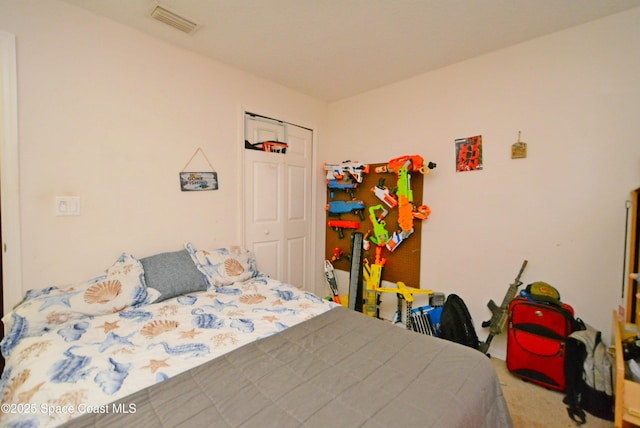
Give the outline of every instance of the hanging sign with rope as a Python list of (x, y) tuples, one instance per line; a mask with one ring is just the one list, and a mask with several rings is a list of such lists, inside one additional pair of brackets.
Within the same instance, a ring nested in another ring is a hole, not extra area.
[[(197, 191), (218, 190), (218, 180), (217, 173), (214, 169), (209, 160), (201, 148), (198, 148), (180, 173), (180, 185), (182, 191)], [(211, 171), (201, 172), (189, 172), (185, 171), (199, 152), (202, 155), (211, 169)]]

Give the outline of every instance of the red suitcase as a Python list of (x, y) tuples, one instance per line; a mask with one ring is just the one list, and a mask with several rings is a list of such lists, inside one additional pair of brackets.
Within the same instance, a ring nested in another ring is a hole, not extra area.
[(565, 392), (565, 378), (564, 367), (566, 338), (573, 332), (573, 308), (567, 304), (557, 305), (535, 302), (517, 296), (510, 304), (508, 329), (506, 362), (508, 370), (513, 374), (526, 380), (560, 392)]

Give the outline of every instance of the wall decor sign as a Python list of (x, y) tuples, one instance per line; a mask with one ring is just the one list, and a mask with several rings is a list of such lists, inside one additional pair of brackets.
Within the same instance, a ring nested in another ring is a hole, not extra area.
[(479, 170), (483, 170), (482, 147), (482, 135), (457, 139), (455, 141), (456, 163), (456, 171), (459, 172)]
[(193, 191), (216, 190), (218, 189), (217, 172), (180, 172), (180, 183), (182, 191)]
[(527, 143), (521, 141), (521, 133), (519, 130), (518, 135), (518, 140), (516, 143), (512, 144), (511, 151), (511, 158), (514, 159), (526, 158), (527, 156)]
[[(218, 190), (218, 180), (217, 173), (206, 156), (201, 148), (198, 148), (179, 174), (181, 190), (184, 191), (199, 191)], [(211, 171), (199, 172), (195, 172), (185, 171), (199, 152), (202, 155), (211, 169)]]

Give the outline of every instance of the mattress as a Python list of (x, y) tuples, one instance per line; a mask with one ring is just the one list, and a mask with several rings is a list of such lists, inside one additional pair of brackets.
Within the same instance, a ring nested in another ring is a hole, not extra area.
[(69, 422), (65, 427), (115, 427), (140, 425), (161, 427), (198, 426), (233, 427), (327, 427), (380, 427), (403, 426), (438, 427), (511, 427), (511, 420), (497, 376), (490, 361), (484, 354), (458, 344), (405, 330), (386, 322), (338, 307), (269, 337), (255, 341), (165, 381), (123, 398), (108, 406)]

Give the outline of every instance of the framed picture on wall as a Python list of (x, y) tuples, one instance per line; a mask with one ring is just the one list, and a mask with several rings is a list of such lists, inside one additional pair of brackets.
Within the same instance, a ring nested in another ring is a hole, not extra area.
[(482, 135), (457, 139), (455, 141), (456, 165), (456, 171), (459, 172), (482, 170), (483, 168), (482, 151)]

